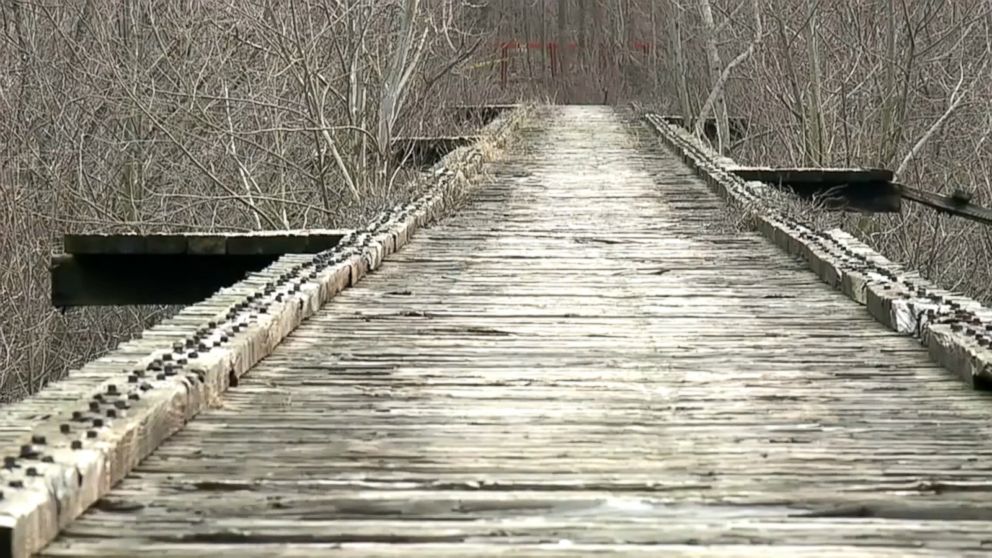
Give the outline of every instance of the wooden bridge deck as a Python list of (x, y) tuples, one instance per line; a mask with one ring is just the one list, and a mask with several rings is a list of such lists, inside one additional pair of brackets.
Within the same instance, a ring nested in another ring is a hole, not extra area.
[(115, 491), (69, 527), (43, 554), (47, 556), (441, 556), (604, 555), (893, 556), (981, 554), (991, 544), (992, 401), (932, 363), (920, 345), (877, 324), (864, 309), (823, 284), (806, 268), (757, 235), (732, 229), (721, 201), (646, 132), (605, 108), (559, 108), (526, 129), (525, 149), (496, 168), (494, 178), (455, 216), (419, 235), (360, 284), (338, 296), (225, 395), (223, 406), (204, 412), (142, 463)]

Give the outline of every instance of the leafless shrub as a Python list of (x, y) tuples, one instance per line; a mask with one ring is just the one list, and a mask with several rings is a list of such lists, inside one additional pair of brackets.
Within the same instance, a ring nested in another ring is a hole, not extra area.
[(167, 309), (94, 309), (58, 314), (48, 306), (47, 259), (63, 232), (231, 231), (360, 225), (374, 212), (410, 196), (416, 190), (415, 171), (398, 167), (390, 157), (389, 140), (402, 134), (429, 134), (452, 127), (442, 106), (458, 100), (459, 77), (485, 36), (468, 24), (479, 9), (459, 0), (420, 1), (326, 0), (162, 3), (150, 0), (51, 2), (12, 0), (0, 4), (0, 150), (0, 398), (21, 397), (171, 310)]

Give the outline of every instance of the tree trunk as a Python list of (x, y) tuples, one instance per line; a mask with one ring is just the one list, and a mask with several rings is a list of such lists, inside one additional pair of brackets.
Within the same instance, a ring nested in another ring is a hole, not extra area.
[(688, 69), (685, 60), (682, 42), (682, 8), (678, 0), (671, 0), (672, 16), (668, 18), (670, 26), (670, 36), (675, 62), (675, 75), (680, 111), (687, 129), (691, 126), (693, 113), (691, 105), (687, 80)]
[(705, 36), (705, 45), (712, 92), (715, 96), (714, 103), (714, 115), (716, 120), (718, 133), (717, 150), (722, 154), (729, 140), (729, 124), (724, 91), (720, 81), (722, 66), (717, 44), (716, 28), (709, 0), (699, 0), (699, 5), (702, 17)]

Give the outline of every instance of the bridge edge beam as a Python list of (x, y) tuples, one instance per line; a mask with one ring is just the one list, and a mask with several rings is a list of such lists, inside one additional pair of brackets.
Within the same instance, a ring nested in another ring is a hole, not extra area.
[(468, 183), (467, 179), (480, 173), (487, 153), (502, 145), (526, 115), (526, 109), (505, 114), (485, 127), (482, 142), (451, 152), (433, 171), (434, 184), (418, 198), (383, 214), (365, 229), (349, 234), (336, 247), (315, 255), (285, 255), (266, 268), (144, 332), (141, 340), (122, 343), (115, 351), (83, 367), (72, 376), (9, 408), (0, 422), (0, 450), (4, 455), (4, 468), (0, 470), (0, 556), (23, 558), (43, 549), (65, 527), (117, 484), (144, 458), (203, 409), (215, 403), (229, 386), (270, 353), (287, 335), (337, 293), (354, 284), (381, 264), (384, 258), (401, 247), (420, 229), (447, 215)]
[(992, 310), (970, 298), (938, 287), (916, 273), (894, 263), (845, 231), (838, 229), (823, 231), (789, 216), (770, 202), (762, 193), (768, 186), (743, 180), (731, 170), (738, 166), (733, 160), (716, 153), (689, 133), (652, 114), (646, 114), (643, 119), (658, 135), (669, 149), (673, 151), (716, 193), (729, 204), (741, 209), (752, 219), (755, 229), (781, 249), (802, 259), (821, 280), (863, 306), (876, 321), (901, 334), (912, 337), (926, 347), (933, 361), (958, 376), (968, 385), (977, 389), (992, 389)]

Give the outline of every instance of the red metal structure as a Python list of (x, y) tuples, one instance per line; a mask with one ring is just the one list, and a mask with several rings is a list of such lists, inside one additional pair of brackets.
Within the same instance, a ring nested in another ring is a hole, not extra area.
[[(502, 86), (506, 85), (509, 77), (510, 57), (510, 52), (523, 51), (529, 55), (532, 50), (545, 50), (547, 54), (547, 59), (550, 69), (551, 78), (556, 78), (561, 74), (563, 67), (563, 51), (577, 51), (581, 49), (576, 42), (563, 43), (553, 42), (544, 43), (533, 41), (523, 41), (513, 40), (500, 43), (498, 47), (500, 59), (500, 81)], [(653, 47), (653, 43), (641, 41), (634, 41), (631, 50), (639, 54), (648, 55)], [(605, 64), (605, 58), (608, 49), (599, 48), (600, 62)]]

